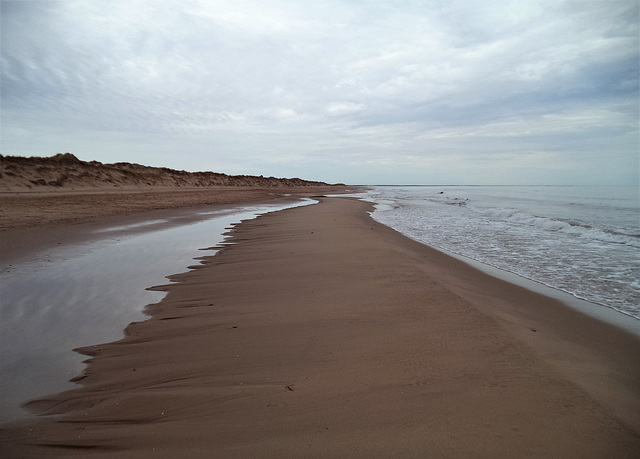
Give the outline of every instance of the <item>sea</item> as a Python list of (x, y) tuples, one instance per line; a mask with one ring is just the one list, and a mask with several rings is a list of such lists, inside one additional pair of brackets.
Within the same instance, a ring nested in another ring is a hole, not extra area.
[(604, 307), (611, 308), (640, 320), (640, 196), (638, 187), (536, 186), (374, 186), (362, 197), (377, 204), (372, 218), (414, 239), (433, 247), (510, 272)]

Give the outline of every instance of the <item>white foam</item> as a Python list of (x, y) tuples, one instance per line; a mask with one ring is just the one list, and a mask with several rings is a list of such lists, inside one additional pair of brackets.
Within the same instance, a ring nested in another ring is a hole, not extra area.
[[(616, 210), (606, 208), (600, 199), (592, 209), (588, 201), (580, 202), (573, 196), (571, 201), (560, 196), (555, 201), (550, 190), (543, 187), (534, 187), (504, 190), (499, 187), (450, 188), (443, 196), (431, 187), (394, 188), (380, 187), (370, 193), (370, 198), (380, 203), (373, 214), (374, 218), (417, 240), (500, 268), (596, 303), (603, 304), (640, 318), (640, 287), (637, 280), (640, 276), (640, 240), (637, 229), (626, 226), (628, 219), (625, 213), (630, 205), (622, 206), (616, 200), (617, 209), (623, 209), (621, 219), (616, 219)], [(464, 206), (443, 205), (452, 202), (467, 202)], [(544, 200), (531, 198), (544, 191)], [(592, 220), (585, 219), (590, 215), (596, 215)]]

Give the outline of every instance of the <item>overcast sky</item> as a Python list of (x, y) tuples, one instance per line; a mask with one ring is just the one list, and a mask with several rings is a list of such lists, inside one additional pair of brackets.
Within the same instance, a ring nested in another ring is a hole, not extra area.
[(1, 1), (2, 99), (1, 154), (40, 157), (68, 151), (84, 160), (123, 161), (195, 171), (199, 170), (371, 184), (632, 184), (638, 182), (639, 120), (639, 5), (637, 0), (519, 1), (302, 0), (164, 1)]

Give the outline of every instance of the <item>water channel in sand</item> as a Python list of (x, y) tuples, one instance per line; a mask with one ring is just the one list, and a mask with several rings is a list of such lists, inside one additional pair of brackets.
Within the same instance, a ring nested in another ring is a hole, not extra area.
[(265, 213), (316, 202), (311, 199), (291, 204), (251, 206), (204, 213), (196, 223), (169, 227), (165, 220), (153, 220), (131, 226), (105, 228), (99, 232), (98, 240), (88, 244), (63, 246), (33, 261), (13, 265), (0, 274), (0, 423), (29, 416), (19, 405), (33, 398), (74, 388), (69, 379), (81, 374), (85, 357), (70, 350), (75, 348), (117, 340), (123, 337), (123, 330), (131, 322), (145, 320), (144, 306), (160, 301), (165, 293), (149, 291), (145, 288), (168, 283), (165, 276), (186, 271), (188, 266), (196, 264), (194, 258), (214, 254), (213, 249), (203, 252), (198, 250), (219, 244), (231, 224)]

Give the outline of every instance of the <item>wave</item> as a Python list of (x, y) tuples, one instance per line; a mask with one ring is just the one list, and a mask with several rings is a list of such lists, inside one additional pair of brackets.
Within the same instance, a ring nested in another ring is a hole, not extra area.
[(521, 225), (526, 225), (544, 229), (548, 231), (554, 231), (566, 233), (596, 241), (610, 243), (627, 245), (640, 248), (640, 231), (636, 229), (628, 228), (597, 226), (581, 220), (546, 217), (532, 215), (517, 209), (503, 208), (473, 208), (476, 212), (485, 217), (495, 221), (499, 221)]

